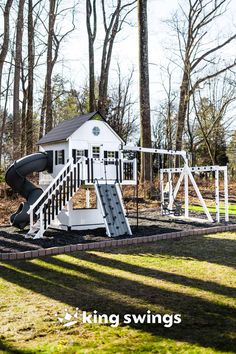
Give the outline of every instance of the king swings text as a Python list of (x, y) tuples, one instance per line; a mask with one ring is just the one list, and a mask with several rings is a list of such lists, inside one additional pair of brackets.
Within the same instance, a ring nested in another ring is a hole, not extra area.
[(95, 310), (91, 313), (87, 313), (87, 311), (82, 311), (82, 322), (85, 324), (109, 324), (113, 327), (118, 327), (121, 323), (126, 324), (161, 324), (165, 327), (170, 328), (174, 324), (180, 324), (182, 320), (181, 319), (181, 314), (155, 314), (148, 310), (143, 314), (130, 314), (128, 313), (123, 315), (121, 319), (119, 314), (98, 314), (98, 311)]

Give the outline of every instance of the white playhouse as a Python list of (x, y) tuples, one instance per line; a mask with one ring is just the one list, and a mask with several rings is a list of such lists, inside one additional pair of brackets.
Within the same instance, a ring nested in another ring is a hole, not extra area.
[[(106, 122), (99, 112), (94, 112), (64, 121), (39, 140), (39, 151), (49, 153), (53, 161), (53, 167), (51, 173), (45, 172), (41, 172), (39, 178), (40, 187), (46, 192), (52, 187), (58, 189), (58, 193), (62, 194), (62, 200), (60, 206), (60, 197), (55, 194), (55, 203), (51, 202), (51, 209), (48, 205), (47, 221), (45, 221), (45, 230), (48, 223), (52, 226), (58, 227), (64, 229), (74, 229), (78, 230), (102, 227), (106, 227), (108, 236), (117, 236), (123, 234), (132, 234), (125, 213), (122, 201), (119, 184), (136, 184), (136, 160), (124, 160), (121, 148), (124, 142)], [(86, 189), (86, 204), (85, 208), (75, 209), (73, 206), (72, 195), (80, 188)], [(92, 185), (95, 189), (96, 193), (96, 206), (90, 207), (90, 194)], [(52, 214), (53, 210), (56, 211), (52, 221)], [(58, 213), (61, 205), (62, 210)], [(64, 208), (62, 204), (66, 204)]]

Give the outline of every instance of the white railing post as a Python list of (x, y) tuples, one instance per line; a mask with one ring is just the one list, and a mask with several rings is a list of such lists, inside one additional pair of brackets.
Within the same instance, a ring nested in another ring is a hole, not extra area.
[(34, 215), (34, 210), (32, 210), (30, 214), (30, 229), (29, 233), (32, 232), (34, 223), (33, 217)]
[(169, 173), (168, 171), (168, 178), (169, 194), (169, 201), (168, 208), (172, 210), (173, 208), (174, 199), (173, 192), (172, 176), (171, 170)]
[(188, 181), (188, 177), (189, 179), (187, 172), (187, 170), (186, 172), (184, 168), (185, 173), (184, 174), (184, 187), (185, 203), (185, 218), (188, 218), (189, 216), (189, 198)]
[(224, 193), (225, 199), (224, 197), (225, 203), (225, 221), (228, 222), (229, 220), (229, 212), (228, 195), (228, 176), (227, 165), (224, 170)]
[(133, 161), (133, 178), (135, 182), (136, 185), (137, 183), (137, 159), (136, 157)]
[(39, 218), (40, 224), (38, 237), (36, 238), (40, 238), (43, 237), (44, 231), (46, 230), (44, 230), (43, 215), (42, 208), (41, 206), (40, 211)]
[(162, 171), (160, 171), (160, 189), (161, 199), (160, 197), (161, 201), (161, 214), (163, 214), (163, 210), (164, 196), (164, 179), (163, 181), (164, 175)]
[(219, 222), (220, 222), (220, 207), (219, 190), (219, 172), (217, 169), (215, 172), (215, 196), (216, 212), (216, 221)]

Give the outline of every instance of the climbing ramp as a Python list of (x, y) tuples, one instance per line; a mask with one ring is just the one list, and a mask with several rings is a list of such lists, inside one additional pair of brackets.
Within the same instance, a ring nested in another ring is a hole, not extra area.
[(98, 200), (100, 204), (102, 210), (104, 221), (106, 227), (107, 235), (110, 237), (115, 237), (123, 235), (132, 235), (132, 234), (128, 220), (125, 214), (125, 210), (122, 202), (121, 193), (118, 183), (110, 184), (102, 183), (98, 181), (95, 181), (95, 188)]

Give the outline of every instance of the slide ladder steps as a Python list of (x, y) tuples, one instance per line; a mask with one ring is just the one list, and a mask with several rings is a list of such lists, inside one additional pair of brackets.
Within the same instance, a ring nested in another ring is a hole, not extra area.
[(30, 208), (29, 212), (31, 216), (30, 230), (28, 233), (29, 236), (33, 236), (34, 239), (39, 238), (43, 236), (43, 234), (67, 204), (80, 187), (81, 183), (80, 172), (80, 161), (75, 165), (73, 165), (72, 162), (67, 164), (65, 168), (58, 175), (55, 179), (42, 195), (36, 203)]
[(131, 235), (132, 233), (128, 221), (126, 217), (125, 212), (119, 193), (117, 184), (99, 184), (98, 182), (95, 184), (97, 196), (101, 204), (106, 227), (108, 236), (113, 237), (124, 235)]

